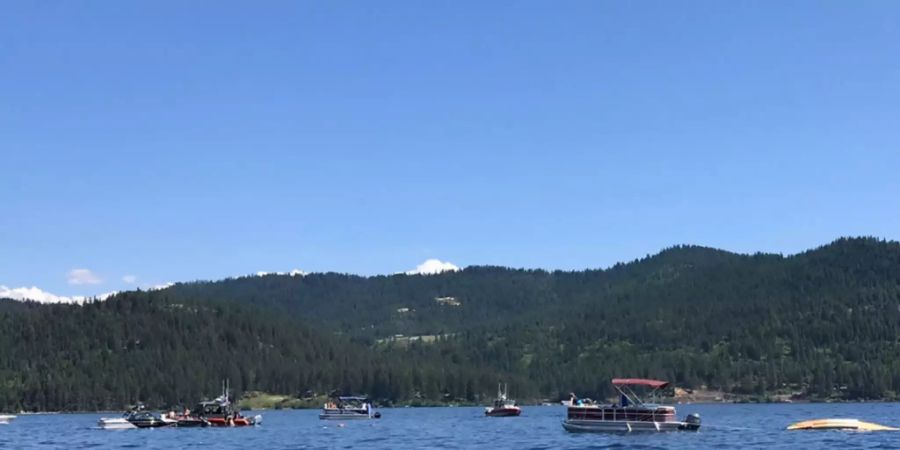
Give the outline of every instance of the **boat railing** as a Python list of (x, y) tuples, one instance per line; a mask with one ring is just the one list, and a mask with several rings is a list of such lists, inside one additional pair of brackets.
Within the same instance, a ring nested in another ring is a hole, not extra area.
[(568, 411), (568, 418), (579, 420), (618, 421), (634, 421), (657, 422), (664, 422), (675, 421), (675, 411), (669, 408), (647, 409), (616, 408), (610, 407), (570, 407)]

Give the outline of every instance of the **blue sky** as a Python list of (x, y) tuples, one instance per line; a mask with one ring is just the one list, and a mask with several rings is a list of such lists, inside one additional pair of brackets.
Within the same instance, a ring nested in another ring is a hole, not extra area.
[(403, 272), (432, 257), (462, 266), (479, 264), (571, 269), (603, 267), (685, 242), (740, 251), (798, 252), (849, 234), (900, 238), (900, 3), (891, 1), (647, 2), (410, 1), (236, 2), (114, 2), (44, 1), (0, 4), (0, 195), (0, 286), (34, 286), (63, 295), (83, 295), (179, 280), (214, 279), (259, 271), (336, 271), (366, 274)]

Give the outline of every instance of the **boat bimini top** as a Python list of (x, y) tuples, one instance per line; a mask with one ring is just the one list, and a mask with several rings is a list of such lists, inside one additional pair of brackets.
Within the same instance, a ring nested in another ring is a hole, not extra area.
[(650, 394), (655, 400), (657, 391), (664, 389), (671, 384), (666, 381), (648, 379), (630, 378), (614, 378), (611, 383), (620, 394), (620, 402), (622, 407), (633, 406), (641, 406), (645, 405), (642, 399), (636, 394), (632, 388), (636, 386), (651, 388)]

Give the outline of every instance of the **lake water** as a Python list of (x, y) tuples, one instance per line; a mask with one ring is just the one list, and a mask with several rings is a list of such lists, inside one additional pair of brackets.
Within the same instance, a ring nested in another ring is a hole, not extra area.
[(887, 425), (900, 425), (900, 403), (868, 403), (864, 404), (792, 404), (744, 405), (730, 404), (678, 405), (678, 417), (694, 412), (702, 414), (703, 427), (699, 433), (685, 432), (619, 435), (566, 433), (560, 424), (566, 410), (561, 406), (525, 407), (522, 416), (515, 418), (485, 418), (481, 408), (416, 408), (382, 409), (383, 418), (379, 420), (349, 422), (319, 421), (314, 410), (280, 411), (262, 411), (264, 423), (255, 428), (155, 429), (109, 431), (96, 428), (97, 419), (111, 414), (22, 415), (8, 425), (0, 425), (0, 448), (21, 449), (145, 448), (149, 449), (242, 448), (255, 449), (347, 448), (371, 450), (406, 448), (578, 449), (597, 448), (667, 448), (671, 449), (740, 448), (900, 448), (900, 432), (857, 432), (823, 431), (788, 432), (783, 429), (792, 422), (816, 418), (850, 417)]

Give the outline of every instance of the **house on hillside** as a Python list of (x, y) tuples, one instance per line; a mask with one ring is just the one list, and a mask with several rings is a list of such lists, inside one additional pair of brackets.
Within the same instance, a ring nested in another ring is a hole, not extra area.
[(450, 296), (445, 297), (434, 297), (435, 302), (442, 306), (461, 306), (461, 302), (454, 297)]

